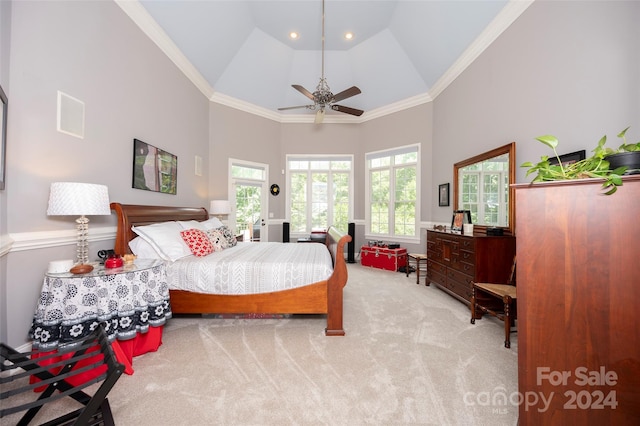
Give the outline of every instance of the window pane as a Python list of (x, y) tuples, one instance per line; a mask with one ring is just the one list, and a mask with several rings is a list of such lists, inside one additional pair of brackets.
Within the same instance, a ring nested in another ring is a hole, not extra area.
[(416, 210), (415, 205), (416, 195), (416, 166), (396, 168), (395, 173), (395, 208), (394, 215), (395, 219), (394, 234), (405, 236), (411, 236), (415, 235), (415, 225), (416, 219), (415, 214)]
[(328, 177), (327, 173), (312, 173), (312, 192), (311, 196), (312, 210), (312, 230), (317, 229), (326, 229), (328, 226), (327, 222), (328, 220), (328, 199), (327, 195), (328, 189), (327, 183)]
[(307, 227), (306, 228), (307, 219), (306, 221), (307, 193), (307, 173), (291, 173), (291, 192), (290, 196), (291, 202), (291, 222), (290, 224), (292, 232), (305, 232)]
[(345, 232), (348, 230), (349, 196), (349, 173), (332, 173), (333, 193), (333, 217), (332, 224), (337, 228)]
[(292, 170), (305, 170), (309, 168), (309, 165), (308, 161), (289, 161), (289, 169)]
[(386, 169), (371, 172), (371, 204), (370, 208), (371, 224), (371, 231), (374, 233), (380, 233), (385, 234), (389, 233), (389, 214), (390, 192), (390, 171)]
[(247, 166), (232, 165), (231, 170), (232, 176), (236, 178), (252, 179), (257, 180), (265, 180), (265, 173), (264, 169)]
[(370, 166), (371, 168), (384, 167), (389, 166), (391, 162), (391, 158), (389, 157), (383, 157), (379, 158), (375, 158), (370, 160)]
[(311, 161), (310, 164), (310, 169), (315, 170), (328, 170), (330, 167), (330, 162), (328, 161)]
[(351, 168), (351, 162), (349, 161), (332, 161), (331, 164), (331, 169), (334, 170), (350, 170)]
[(412, 163), (416, 163), (417, 161), (417, 152), (408, 152), (410, 153), (406, 153), (395, 155), (394, 160), (394, 164), (398, 165), (403, 164)]

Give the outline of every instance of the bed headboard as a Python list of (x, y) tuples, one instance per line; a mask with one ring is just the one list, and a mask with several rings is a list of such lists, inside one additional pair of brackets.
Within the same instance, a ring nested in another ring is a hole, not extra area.
[(209, 219), (209, 215), (206, 208), (178, 207), (164, 206), (129, 205), (114, 202), (110, 204), (111, 210), (115, 211), (118, 219), (116, 239), (114, 249), (116, 253), (122, 255), (130, 253), (130, 249), (127, 243), (137, 236), (131, 229), (132, 226), (141, 226), (159, 222), (195, 220), (201, 221)]

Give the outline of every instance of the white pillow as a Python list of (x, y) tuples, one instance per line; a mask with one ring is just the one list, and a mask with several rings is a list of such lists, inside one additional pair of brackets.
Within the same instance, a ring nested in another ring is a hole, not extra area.
[(136, 227), (135, 226), (131, 229), (153, 247), (163, 259), (174, 261), (192, 254), (189, 248), (182, 238), (180, 233), (183, 229), (181, 225), (174, 221)]
[(206, 232), (207, 231), (212, 229), (216, 229), (225, 225), (216, 217), (212, 217), (205, 221), (198, 221), (194, 220), (188, 221), (180, 221), (178, 222), (184, 230), (191, 229), (198, 229)]
[(164, 260), (160, 254), (146, 241), (142, 237), (137, 237), (132, 240), (128, 244), (133, 254), (142, 259), (157, 259)]
[(217, 229), (225, 225), (216, 217), (211, 217), (211, 218), (205, 221), (199, 223), (206, 229), (204, 229), (205, 231), (213, 229)]

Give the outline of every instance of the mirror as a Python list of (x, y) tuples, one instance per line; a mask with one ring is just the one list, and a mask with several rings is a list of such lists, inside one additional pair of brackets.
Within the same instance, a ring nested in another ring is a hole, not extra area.
[(506, 145), (454, 164), (454, 210), (470, 210), (475, 231), (485, 233), (487, 227), (503, 227), (505, 235), (514, 235), (515, 202), (513, 190), (510, 185), (515, 183), (515, 142)]

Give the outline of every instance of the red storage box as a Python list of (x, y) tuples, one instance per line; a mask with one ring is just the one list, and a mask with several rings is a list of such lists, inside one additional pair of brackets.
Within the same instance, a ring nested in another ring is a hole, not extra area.
[(360, 259), (362, 265), (392, 271), (398, 271), (399, 268), (407, 266), (407, 250), (404, 248), (391, 249), (383, 247), (373, 246), (367, 246), (361, 246)]

